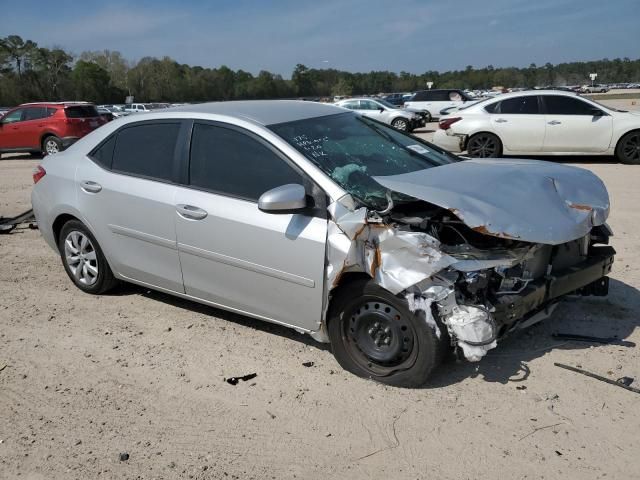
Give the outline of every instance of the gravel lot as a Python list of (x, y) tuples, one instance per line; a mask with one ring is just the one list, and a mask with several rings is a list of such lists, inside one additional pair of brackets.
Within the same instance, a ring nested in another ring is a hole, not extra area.
[[(57, 255), (46, 246), (37, 230), (21, 229), (0, 239), (0, 479), (190, 478), (301, 478), (305, 479), (404, 478), (470, 479), (637, 478), (640, 470), (640, 395), (553, 366), (553, 361), (576, 365), (614, 379), (630, 375), (640, 384), (640, 357), (637, 347), (560, 342), (549, 336), (556, 331), (620, 338), (640, 344), (640, 274), (638, 248), (640, 241), (640, 168), (596, 158), (554, 160), (576, 163), (597, 173), (607, 183), (612, 199), (611, 225), (616, 234), (613, 243), (618, 252), (609, 297), (568, 300), (557, 309), (553, 318), (505, 340), (479, 364), (447, 362), (426, 388), (417, 390), (392, 389), (342, 372), (328, 349), (295, 332), (132, 286), (123, 287), (113, 295), (97, 297), (80, 293), (66, 276)], [(32, 169), (39, 161), (25, 157), (0, 160), (0, 215), (8, 216), (29, 208)], [(256, 372), (257, 378), (231, 386), (223, 379)], [(127, 461), (120, 461), (120, 453), (130, 454)]]

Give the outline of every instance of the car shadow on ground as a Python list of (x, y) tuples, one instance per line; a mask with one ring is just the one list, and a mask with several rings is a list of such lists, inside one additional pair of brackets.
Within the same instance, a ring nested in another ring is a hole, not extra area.
[[(425, 388), (439, 388), (458, 383), (467, 378), (481, 378), (486, 381), (506, 384), (512, 382), (516, 384), (525, 381), (530, 373), (528, 362), (545, 355), (554, 350), (575, 350), (609, 348), (606, 344), (581, 342), (552, 338), (553, 333), (565, 333), (606, 338), (615, 338), (620, 340), (617, 348), (635, 348), (634, 343), (625, 341), (640, 325), (640, 319), (636, 314), (640, 306), (640, 291), (633, 287), (617, 280), (611, 279), (609, 297), (568, 297), (560, 304), (551, 317), (527, 329), (515, 332), (498, 343), (498, 347), (492, 350), (478, 363), (453, 360), (445, 362), (431, 378)], [(590, 366), (585, 364), (584, 368), (589, 370)]]
[[(552, 350), (578, 350), (594, 348), (606, 348), (605, 344), (562, 340), (551, 337), (555, 333), (568, 333), (598, 337), (619, 339), (619, 348), (633, 348), (632, 343), (624, 341), (640, 326), (640, 318), (635, 314), (640, 308), (640, 290), (617, 280), (611, 279), (609, 297), (568, 297), (560, 304), (551, 317), (527, 329), (517, 331), (505, 338), (477, 364), (450, 358), (441, 365), (424, 388), (429, 389), (446, 387), (460, 382), (468, 378), (481, 378), (485, 381), (505, 384), (523, 382), (529, 377), (528, 362), (545, 355)], [(213, 321), (219, 319), (292, 340), (325, 351), (330, 351), (330, 345), (317, 342), (310, 337), (284, 326), (267, 322), (130, 284), (124, 284), (111, 295), (139, 295), (183, 309), (209, 316)]]
[(175, 307), (209, 316), (213, 322), (218, 319), (235, 323), (250, 328), (283, 337), (325, 351), (329, 351), (331, 346), (313, 340), (309, 335), (299, 333), (292, 329), (278, 324), (272, 323), (192, 301), (139, 286), (129, 283), (125, 283), (106, 296), (116, 295), (114, 296), (139, 295), (158, 301), (169, 304)]

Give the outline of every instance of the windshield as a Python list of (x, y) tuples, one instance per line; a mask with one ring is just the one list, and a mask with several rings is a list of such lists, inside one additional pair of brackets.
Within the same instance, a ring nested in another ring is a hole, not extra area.
[[(386, 208), (386, 189), (371, 177), (395, 175), (412, 172), (458, 161), (456, 157), (430, 144), (371, 119), (351, 113), (340, 114), (273, 125), (268, 127), (284, 139), (309, 159), (346, 191), (366, 206), (376, 209)], [(411, 197), (393, 192), (392, 197), (395, 203), (416, 201)]]

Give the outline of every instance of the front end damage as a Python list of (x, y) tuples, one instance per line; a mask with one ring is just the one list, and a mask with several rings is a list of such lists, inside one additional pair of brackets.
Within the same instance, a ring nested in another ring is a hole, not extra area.
[[(466, 197), (448, 189), (444, 195), (434, 195), (425, 188), (399, 188), (397, 178), (383, 177), (375, 179), (385, 186), (414, 197), (416, 201), (377, 212), (357, 205), (349, 195), (330, 205), (326, 276), (327, 294), (340, 285), (343, 277), (351, 273), (366, 274), (391, 293), (406, 298), (410, 310), (418, 313), (439, 338), (443, 335), (470, 361), (478, 361), (508, 333), (533, 324), (549, 316), (561, 298), (567, 294), (606, 295), (615, 250), (607, 245), (611, 232), (605, 222), (609, 210), (607, 190), (589, 198), (582, 190), (569, 189), (569, 182), (555, 177), (544, 180), (556, 192), (563, 191), (560, 200), (564, 224), (557, 210), (534, 214), (526, 212), (515, 221), (503, 222), (516, 217), (513, 205), (503, 207), (504, 216), (500, 218), (493, 202), (487, 199), (500, 200), (495, 191), (483, 199)], [(321, 331), (315, 337), (322, 339)]]

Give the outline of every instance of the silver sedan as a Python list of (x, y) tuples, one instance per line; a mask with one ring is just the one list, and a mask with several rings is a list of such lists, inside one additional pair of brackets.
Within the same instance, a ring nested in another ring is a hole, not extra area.
[(336, 103), (336, 105), (347, 109), (356, 111), (360, 114), (387, 124), (399, 130), (410, 132), (417, 128), (424, 126), (425, 122), (419, 113), (401, 108), (381, 99), (373, 98), (350, 98)]
[(615, 251), (607, 245), (609, 198), (602, 182), (590, 172), (572, 167), (531, 161), (461, 161), (444, 150), (368, 118), (335, 106), (293, 101), (253, 101), (194, 105), (123, 118), (100, 127), (65, 151), (45, 158), (34, 172), (33, 207), (42, 236), (59, 255), (70, 279), (83, 293), (102, 294), (124, 281), (289, 327), (330, 344), (339, 363), (353, 373), (388, 384), (409, 387), (422, 385), (438, 364), (443, 351), (451, 348), (470, 361), (478, 361), (506, 334), (547, 317), (565, 294), (604, 295)]

